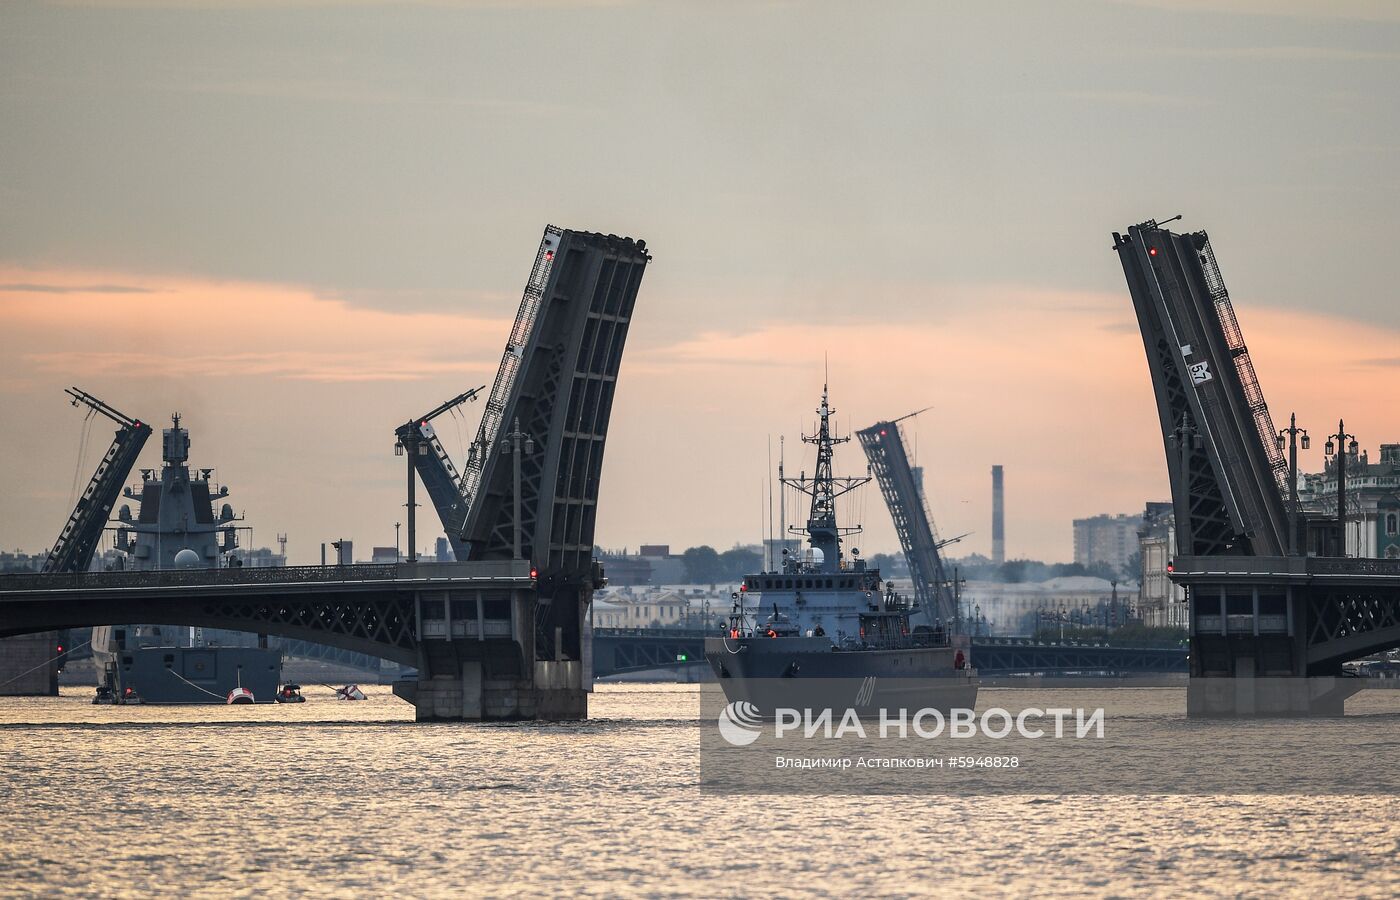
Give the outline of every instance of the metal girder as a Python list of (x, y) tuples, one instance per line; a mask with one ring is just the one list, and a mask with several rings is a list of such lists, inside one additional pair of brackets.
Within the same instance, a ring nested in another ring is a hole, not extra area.
[(857, 432), (860, 441), (890, 513), (908, 563), (919, 605), (933, 619), (952, 624), (961, 618), (942, 562), (936, 528), (904, 446), (901, 428), (897, 422), (882, 422)]
[(164, 570), (0, 576), (0, 636), (136, 621), (155, 624), (230, 629), (312, 642), (416, 666), (419, 661), (420, 636), (416, 625), (417, 597), (424, 592), (466, 588), (528, 588), (533, 585), (525, 563), (508, 562), (287, 567), (196, 570)]
[(1157, 401), (1182, 551), (1196, 555), (1279, 555), (1287, 547), (1287, 519), (1280, 490), (1280, 462), (1270, 417), (1206, 232), (1178, 235), (1151, 222), (1129, 228), (1127, 236), (1113, 235), (1138, 318)]
[(547, 262), (536, 308), (529, 317), (528, 333), (513, 334), (508, 395), (498, 399), (495, 389), (487, 408), (495, 426), (484, 424), (479, 443), (480, 472), (462, 533), (472, 560), (507, 559), (513, 555), (513, 462), (503, 450), (504, 430), (517, 422), (538, 448), (521, 460), (521, 526), (524, 555), (540, 568), (541, 580), (582, 585), (591, 579), (596, 502), (605, 441), (620, 362), (640, 281), (650, 257), (643, 242), (620, 236), (557, 230), (557, 249), (541, 251)]
[(1308, 594), (1307, 664), (1311, 668), (1329, 668), (1338, 662), (1354, 659), (1400, 646), (1400, 589), (1365, 585), (1329, 585), (1314, 587)]
[(152, 430), (150, 425), (131, 418), (77, 388), (70, 388), (65, 390), (73, 399), (73, 406), (84, 403), (94, 411), (115, 421), (119, 426), (112, 443), (102, 459), (49, 553), (42, 571), (52, 573), (85, 571), (91, 563), (92, 557), (123, 486)]

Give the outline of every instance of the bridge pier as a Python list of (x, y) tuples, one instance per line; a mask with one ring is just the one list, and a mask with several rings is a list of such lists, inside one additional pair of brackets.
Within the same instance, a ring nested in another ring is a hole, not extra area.
[(544, 599), (537, 590), (506, 584), (476, 588), (419, 591), (414, 598), (419, 620), (418, 679), (394, 684), (395, 695), (414, 704), (417, 721), (568, 720), (587, 718), (587, 679), (583, 662), (589, 633), (582, 627), (584, 604), (580, 595), (570, 589)]
[(1384, 560), (1359, 560), (1295, 557), (1179, 557), (1173, 579), (1188, 588), (1191, 653), (1187, 712), (1192, 717), (1343, 716), (1345, 700), (1362, 688), (1363, 680), (1344, 676), (1342, 662), (1400, 645), (1400, 566)]

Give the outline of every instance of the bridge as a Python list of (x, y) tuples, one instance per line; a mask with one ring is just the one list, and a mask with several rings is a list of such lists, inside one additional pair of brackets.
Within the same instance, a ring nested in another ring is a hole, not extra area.
[[(970, 657), (979, 674), (988, 675), (1101, 675), (1124, 675), (1182, 673), (1187, 672), (1187, 650), (1177, 647), (1137, 647), (1098, 643), (1045, 643), (1017, 637), (970, 637)], [(704, 665), (703, 640), (707, 633), (702, 629), (618, 628), (594, 630), (593, 675), (599, 678), (636, 672)]]
[[(587, 717), (587, 607), (604, 574), (592, 557), (600, 473), (621, 358), (642, 276), (651, 258), (642, 240), (549, 227), (539, 245), (465, 471), (453, 484), (466, 510), (453, 543), (461, 554), (456, 564), (162, 570), (101, 573), (74, 571), (0, 577), (0, 637), (73, 627), (132, 622), (226, 628), (309, 641), (417, 667), (417, 681), (396, 684), (395, 693), (415, 704), (417, 719), (570, 719)], [(100, 529), (106, 517), (93, 514), (77, 523)], [(100, 472), (102, 484), (126, 475)]]
[[(1343, 662), (1400, 645), (1400, 561), (1347, 558), (1343, 536), (1347, 505), (1340, 501), (1333, 515), (1305, 514), (1297, 504), (1295, 430), (1276, 431), (1210, 240), (1204, 231), (1179, 235), (1150, 220), (1113, 235), (1141, 331), (1156, 400), (1175, 513), (1177, 552), (1171, 578), (1185, 587), (1189, 603), (1190, 653), (1188, 711), (1193, 715), (1339, 715), (1358, 684), (1341, 677)], [(1336, 447), (1343, 462), (1348, 448)]]

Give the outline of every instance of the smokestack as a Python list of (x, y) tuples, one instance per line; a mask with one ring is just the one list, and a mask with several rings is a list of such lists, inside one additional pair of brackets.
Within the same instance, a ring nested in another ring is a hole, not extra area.
[(1005, 563), (1004, 516), (1004, 497), (1003, 466), (994, 464), (991, 471), (992, 477), (992, 559), (993, 563), (999, 565)]

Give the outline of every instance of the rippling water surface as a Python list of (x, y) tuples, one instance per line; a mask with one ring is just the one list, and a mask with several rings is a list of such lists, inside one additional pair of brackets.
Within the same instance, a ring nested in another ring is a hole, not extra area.
[[(337, 702), (328, 688), (309, 688), (305, 705), (244, 707), (91, 707), (88, 688), (65, 689), (62, 698), (0, 698), (0, 894), (137, 896), (157, 892), (211, 896), (310, 893), (321, 895), (524, 894), (751, 896), (807, 894), (1038, 894), (1393, 895), (1400, 886), (1400, 804), (1391, 796), (1308, 796), (1013, 797), (1009, 798), (714, 797), (698, 789), (698, 692), (694, 686), (604, 686), (592, 697), (590, 721), (576, 724), (411, 724), (411, 708), (378, 687), (364, 703)], [(1163, 718), (1183, 716), (1184, 690), (1070, 691), (1074, 705), (1128, 707)], [(1349, 714), (1372, 715), (1381, 732), (1400, 735), (1400, 692), (1371, 691), (1349, 701)], [(997, 691), (984, 689), (980, 706), (995, 702)]]

